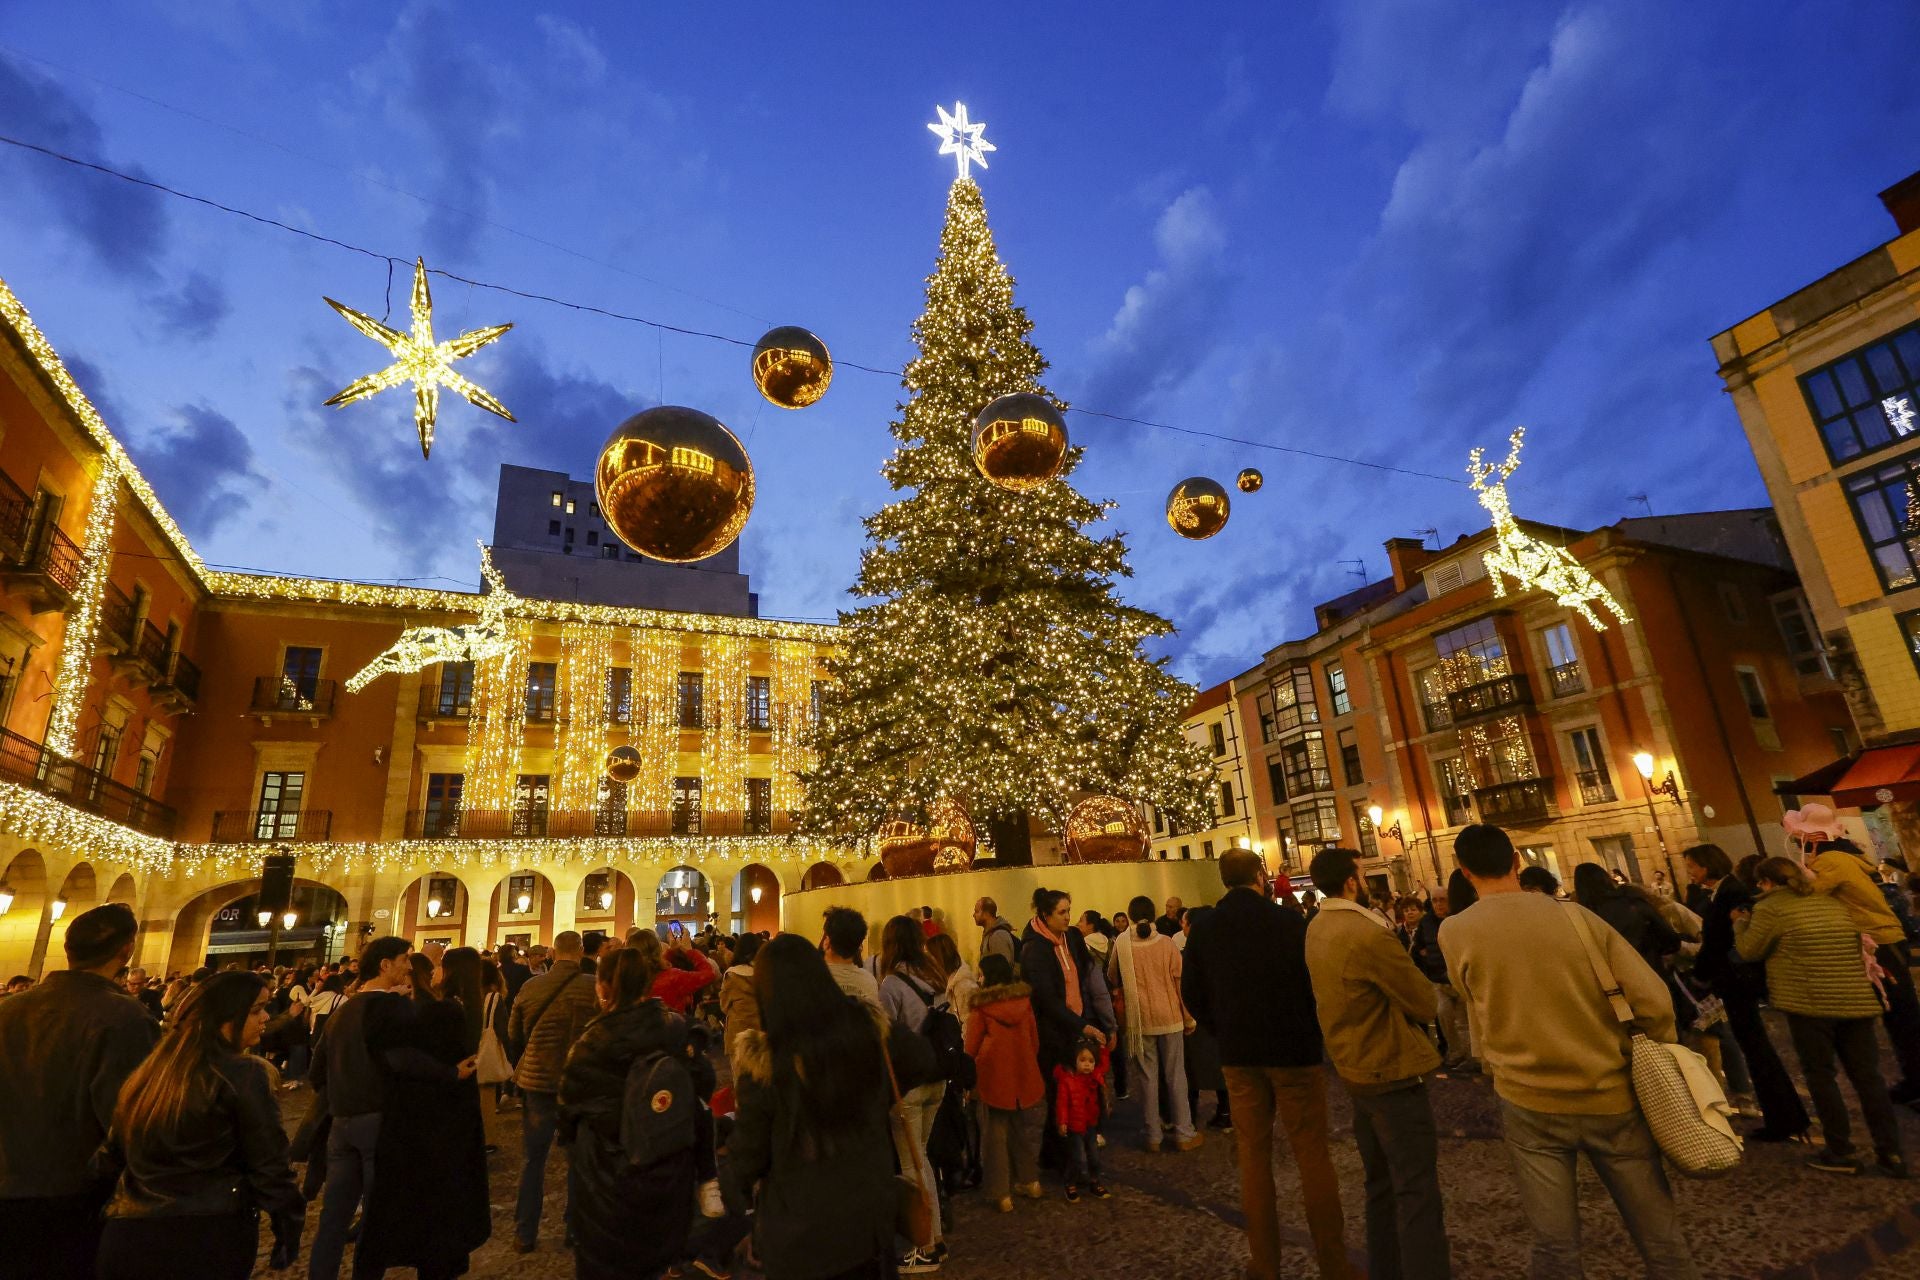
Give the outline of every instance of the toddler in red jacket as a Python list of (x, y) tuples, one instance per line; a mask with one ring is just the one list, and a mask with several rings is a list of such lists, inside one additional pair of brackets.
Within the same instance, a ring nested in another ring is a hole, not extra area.
[(1095, 1198), (1106, 1199), (1110, 1194), (1101, 1181), (1097, 1142), (1100, 1126), (1105, 1117), (1105, 1081), (1109, 1066), (1109, 1050), (1097, 1041), (1083, 1038), (1076, 1048), (1073, 1067), (1055, 1066), (1055, 1124), (1058, 1133), (1066, 1139), (1071, 1164), (1065, 1198), (1071, 1202), (1078, 1202), (1082, 1183)]

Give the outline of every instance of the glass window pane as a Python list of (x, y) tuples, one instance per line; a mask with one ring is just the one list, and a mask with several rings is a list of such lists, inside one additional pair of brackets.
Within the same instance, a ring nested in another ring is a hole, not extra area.
[(1910, 329), (1895, 337), (1892, 341), (1904, 365), (1907, 378), (1912, 382), (1920, 382), (1920, 328)]
[(1815, 409), (1816, 416), (1821, 422), (1843, 413), (1844, 407), (1827, 371), (1821, 370), (1807, 377), (1804, 382)]
[(1887, 542), (1899, 536), (1897, 527), (1887, 509), (1883, 491), (1875, 489), (1856, 496), (1856, 506), (1861, 516), (1870, 543), (1878, 544)]
[(1904, 380), (1890, 344), (1879, 344), (1868, 349), (1864, 354), (1866, 362), (1872, 374), (1877, 393), (1882, 396), (1893, 394), (1902, 389)]
[(1914, 580), (1913, 567), (1904, 547), (1896, 542), (1876, 548), (1874, 553), (1888, 590), (1909, 586)]
[(1851, 415), (1855, 433), (1867, 449), (1875, 449), (1891, 441), (1894, 434), (1889, 425), (1886, 415), (1880, 404), (1876, 403)]
[(1858, 362), (1850, 358), (1838, 363), (1833, 370), (1842, 394), (1849, 408), (1858, 408), (1876, 399)]
[(1854, 436), (1851, 421), (1843, 415), (1824, 426), (1822, 432), (1831, 456), (1837, 461), (1845, 461), (1859, 454), (1862, 448)]

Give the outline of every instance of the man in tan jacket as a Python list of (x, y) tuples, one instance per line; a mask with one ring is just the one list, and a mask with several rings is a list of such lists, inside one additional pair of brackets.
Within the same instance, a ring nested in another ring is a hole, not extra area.
[(1437, 1172), (1437, 1135), (1425, 1077), (1440, 1065), (1440, 1055), (1422, 1027), (1435, 1016), (1435, 989), (1408, 957), (1388, 920), (1369, 908), (1358, 870), (1359, 854), (1331, 847), (1314, 856), (1308, 872), (1324, 898), (1306, 933), (1306, 958), (1327, 1053), (1352, 1097), (1354, 1134), (1364, 1168), (1369, 1275), (1376, 1280), (1446, 1280), (1451, 1274), (1443, 1204)]

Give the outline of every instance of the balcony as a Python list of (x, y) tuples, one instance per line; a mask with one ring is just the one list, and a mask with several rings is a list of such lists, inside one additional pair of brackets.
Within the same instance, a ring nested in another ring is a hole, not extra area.
[(1427, 732), (1436, 732), (1452, 726), (1453, 716), (1449, 705), (1444, 702), (1423, 702), (1423, 711)]
[(525, 710), (525, 723), (529, 725), (551, 726), (556, 723), (556, 700), (549, 694), (542, 699), (528, 698)]
[(169, 646), (167, 634), (150, 621), (143, 624), (133, 650), (136, 661), (150, 681), (158, 680), (169, 667)]
[(1468, 825), (1474, 821), (1474, 817), (1471, 799), (1467, 796), (1453, 795), (1446, 795), (1442, 797), (1446, 819), (1446, 825), (1450, 827)]
[(1547, 671), (1552, 698), (1566, 697), (1586, 692), (1587, 686), (1580, 663), (1576, 660), (1571, 662), (1549, 667)]
[(473, 810), (446, 808), (409, 811), (405, 832), (409, 839), (475, 839), (479, 840), (564, 839), (603, 837), (640, 837), (690, 834), (711, 836), (786, 835), (793, 829), (789, 814), (758, 811), (696, 814), (688, 811), (560, 810), (524, 806), (511, 809)]
[(1524, 825), (1543, 821), (1549, 816), (1550, 778), (1528, 778), (1473, 790), (1473, 800), (1483, 822), (1501, 826)]
[(1583, 806), (1614, 802), (1618, 797), (1609, 772), (1603, 769), (1577, 771), (1576, 778)]
[(1448, 707), (1452, 723), (1463, 724), (1532, 707), (1533, 699), (1529, 683), (1525, 675), (1507, 674), (1448, 694)]
[(330, 838), (331, 810), (306, 809), (281, 811), (218, 811), (214, 815), (211, 837), (212, 843), (304, 843), (325, 842)]
[(249, 713), (267, 722), (277, 718), (306, 718), (316, 725), (321, 719), (332, 716), (337, 685), (336, 681), (298, 678), (282, 675), (256, 677)]
[(175, 650), (150, 688), (157, 699), (168, 710), (175, 713), (187, 711), (198, 703), (201, 678), (200, 669), (183, 654)]
[(77, 762), (45, 749), (41, 744), (10, 731), (0, 730), (0, 779), (32, 788), (70, 805), (154, 836), (171, 839), (175, 828), (175, 810), (135, 790)]
[(419, 697), (418, 710), (418, 719), (430, 728), (438, 721), (467, 721), (471, 716), (471, 696), (469, 691), (432, 687), (422, 689)]
[(32, 612), (64, 611), (70, 605), (80, 577), (82, 556), (80, 548), (55, 524), (44, 517), (44, 507), (0, 475), (0, 580), (27, 599)]
[(102, 599), (98, 643), (99, 649), (110, 656), (133, 653), (137, 647), (136, 607), (133, 600), (110, 582), (105, 585)]

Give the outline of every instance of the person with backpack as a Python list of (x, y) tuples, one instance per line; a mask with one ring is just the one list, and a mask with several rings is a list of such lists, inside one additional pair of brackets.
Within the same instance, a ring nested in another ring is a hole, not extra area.
[(1010, 965), (1018, 965), (1018, 939), (1011, 925), (999, 917), (997, 904), (993, 898), (983, 896), (976, 901), (973, 911), (973, 920), (982, 931), (978, 955), (983, 960), (989, 955), (998, 954), (1007, 959)]
[[(895, 1029), (922, 1036), (931, 1046), (939, 1075), (931, 1080), (900, 1078), (901, 1104), (907, 1137), (913, 1148), (897, 1153), (903, 1170), (916, 1167), (927, 1185), (933, 1185), (935, 1174), (927, 1146), (951, 1079), (972, 1067), (964, 1048), (964, 1038), (945, 995), (945, 976), (926, 951), (924, 934), (912, 916), (895, 916), (883, 928), (880, 955), (880, 1001), (884, 1012)], [(938, 1197), (934, 1198), (932, 1242), (927, 1248), (911, 1248), (899, 1265), (901, 1273), (912, 1274), (937, 1270), (948, 1252), (943, 1235)]]
[(1037, 1201), (1043, 1195), (1038, 1173), (1038, 1136), (1047, 1089), (1038, 1067), (1039, 1035), (1031, 1000), (1031, 987), (1017, 980), (1012, 966), (1003, 955), (989, 954), (981, 959), (982, 986), (975, 991), (965, 1027), (965, 1050), (976, 1066), (978, 1096), (982, 1112), (982, 1152), (985, 1192), (1001, 1213), (1013, 1210), (1012, 1190)]
[(648, 993), (665, 962), (656, 941), (626, 946), (602, 957), (595, 975), (597, 1000), (604, 1011), (588, 1023), (566, 1058), (559, 1086), (559, 1124), (569, 1156), (568, 1226), (573, 1240), (576, 1274), (582, 1280), (609, 1280), (658, 1276), (686, 1250), (695, 1185), (694, 1134), (696, 1091), (687, 1056), (686, 1021)]

